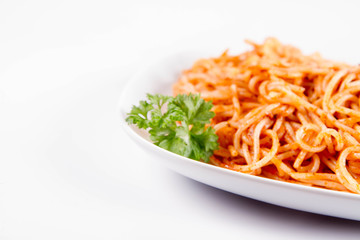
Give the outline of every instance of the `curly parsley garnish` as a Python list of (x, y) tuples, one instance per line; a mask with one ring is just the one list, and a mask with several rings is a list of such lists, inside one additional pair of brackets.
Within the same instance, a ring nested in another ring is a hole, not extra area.
[[(128, 124), (135, 124), (140, 128), (147, 129), (150, 134), (150, 139), (158, 146), (175, 153), (193, 159), (208, 162), (211, 155), (218, 147), (218, 138), (212, 127), (205, 127), (205, 124), (210, 123), (210, 119), (215, 116), (214, 112), (210, 111), (213, 106), (211, 102), (206, 102), (197, 94), (188, 94), (190, 95), (181, 94), (174, 97), (166, 96), (158, 94), (155, 95), (147, 94), (148, 101), (140, 101), (139, 106), (133, 106), (131, 111), (126, 119)], [(167, 110), (163, 111), (166, 106)]]

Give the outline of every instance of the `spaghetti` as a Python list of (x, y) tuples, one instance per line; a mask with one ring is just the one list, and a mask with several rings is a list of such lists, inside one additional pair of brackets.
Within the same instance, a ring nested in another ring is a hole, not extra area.
[(200, 93), (205, 100), (213, 102), (215, 115), (210, 124), (215, 129), (220, 146), (209, 160), (212, 164), (237, 171), (283, 181), (360, 194), (360, 67), (323, 59), (317, 53), (306, 57), (295, 47), (283, 45), (274, 38), (268, 38), (262, 45), (247, 41), (254, 49), (236, 56), (230, 56), (226, 51), (219, 58), (203, 59), (196, 62), (191, 69), (184, 71), (174, 86), (174, 94), (187, 93)]

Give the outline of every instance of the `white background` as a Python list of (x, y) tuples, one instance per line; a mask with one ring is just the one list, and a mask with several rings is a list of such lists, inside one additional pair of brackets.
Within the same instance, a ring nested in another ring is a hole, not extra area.
[(122, 132), (117, 111), (118, 100), (124, 84), (142, 67), (171, 53), (189, 49), (209, 47), (236, 50), (246, 38), (262, 42), (266, 36), (274, 36), (286, 43), (294, 44), (308, 53), (319, 51), (326, 57), (356, 64), (360, 63), (360, 6), (357, 1), (183, 1), (11, 1), (0, 1), (0, 239), (9, 239), (326, 239), (360, 239), (360, 223), (277, 207), (218, 190), (188, 179), (169, 170), (147, 156)]

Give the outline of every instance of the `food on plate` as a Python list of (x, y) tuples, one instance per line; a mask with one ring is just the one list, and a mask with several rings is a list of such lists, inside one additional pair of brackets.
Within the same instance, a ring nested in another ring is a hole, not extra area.
[(140, 101), (139, 106), (133, 106), (131, 111), (126, 119), (129, 124), (135, 124), (140, 128), (148, 130), (151, 139), (155, 145), (180, 155), (197, 160), (209, 161), (209, 157), (213, 154), (213, 150), (218, 149), (218, 138), (213, 128), (205, 125), (209, 123), (211, 118), (215, 116), (214, 112), (210, 111), (213, 106), (210, 102), (206, 102), (201, 98), (199, 94), (193, 94), (180, 94), (175, 97), (166, 96), (158, 94), (147, 94), (148, 101)]
[[(189, 69), (184, 71), (174, 85), (174, 96), (191, 93), (200, 95), (202, 99), (213, 104), (212, 111), (216, 114), (211, 119), (209, 126), (205, 125), (207, 121), (202, 122), (205, 131), (215, 132), (218, 138), (219, 148), (212, 147), (213, 155), (208, 158), (211, 164), (236, 171), (283, 181), (354, 193), (360, 193), (359, 179), (360, 175), (360, 67), (323, 59), (319, 54), (305, 55), (298, 49), (292, 46), (284, 45), (274, 38), (268, 38), (262, 45), (249, 41), (252, 50), (234, 56), (225, 52), (219, 57), (199, 60)], [(191, 129), (191, 123), (186, 126)]]

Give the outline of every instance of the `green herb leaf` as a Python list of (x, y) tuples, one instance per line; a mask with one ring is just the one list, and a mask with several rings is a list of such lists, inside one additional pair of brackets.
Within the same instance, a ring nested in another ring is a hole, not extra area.
[(154, 109), (152, 105), (145, 101), (140, 101), (140, 102), (139, 106), (133, 106), (131, 111), (128, 115), (130, 116), (125, 120), (130, 124), (135, 124), (140, 128), (148, 129), (149, 125), (150, 122), (148, 118), (148, 113), (152, 110)]
[[(166, 96), (158, 94), (155, 95), (147, 94), (148, 101), (140, 101), (140, 105), (133, 107), (126, 120), (130, 124), (135, 124), (140, 128), (148, 129), (150, 135), (150, 139), (158, 146), (180, 155), (197, 160), (201, 160), (208, 162), (214, 150), (218, 148), (218, 138), (213, 128), (209, 127), (206, 128), (205, 124), (210, 123), (210, 119), (216, 115), (211, 111), (212, 103), (204, 101), (199, 94), (190, 94), (188, 95), (178, 95), (175, 97)], [(167, 107), (166, 111), (163, 109)]]

